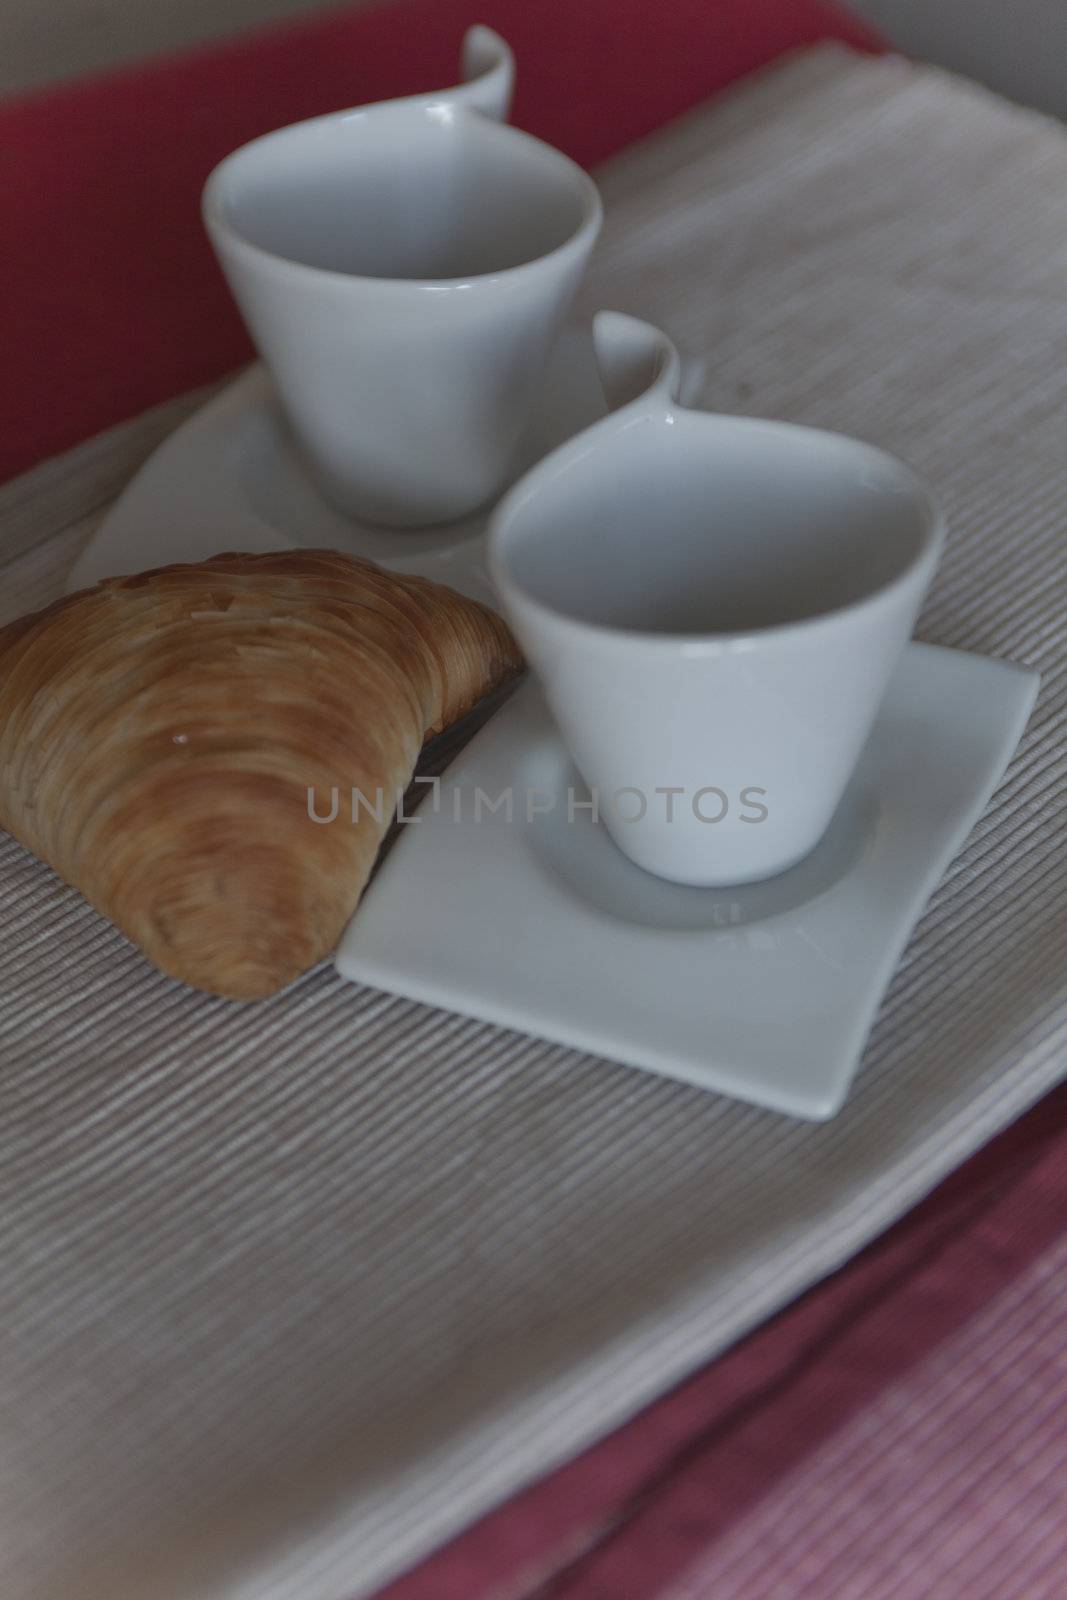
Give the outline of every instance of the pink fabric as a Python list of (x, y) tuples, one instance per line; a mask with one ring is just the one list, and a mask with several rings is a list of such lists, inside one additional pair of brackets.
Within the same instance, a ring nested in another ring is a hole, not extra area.
[(911, 1600), (966, 1596), (968, 1600), (1061, 1600), (1067, 1589), (1067, 1262), (1067, 1237), (1061, 1237), (1025, 1273), (901, 1380), (896, 1381), (789, 1474), (692, 1565), (681, 1582), (669, 1588), (663, 1600), (745, 1600)]
[[(720, 1549), (730, 1556), (734, 1531), (747, 1526), (786, 1484), (792, 1503), (805, 1497), (808, 1471), (816, 1484), (825, 1470), (821, 1451), (861, 1430), (893, 1386), (939, 1367), (927, 1365), (1023, 1275), (1051, 1260), (1067, 1228), (1067, 1093), (1054, 1094), (957, 1172), (923, 1204), (844, 1269), (615, 1434), (477, 1524), (436, 1555), (382, 1591), (379, 1600), (675, 1600), (674, 1583), (697, 1570), (684, 1600), (721, 1600), (713, 1573)], [(999, 1342), (1003, 1323), (977, 1323), (979, 1356), (993, 1365), (1018, 1357), (1017, 1383), (1043, 1385), (1024, 1343), (1007, 1350)], [(937, 1481), (944, 1470), (938, 1436), (921, 1431), (921, 1412), (914, 1413), (910, 1471)], [(766, 1574), (766, 1588), (751, 1594), (794, 1600), (786, 1549)], [(837, 1549), (838, 1534), (819, 1525), (806, 1532), (806, 1560), (815, 1568)], [(1015, 1471), (1013, 1436), (996, 1439), (994, 1429), (985, 1440), (988, 1466), (1009, 1476)], [(1000, 1539), (1020, 1573), (1032, 1570), (1029, 1538), (1009, 1522)], [(1046, 1487), (1067, 1527), (1067, 1481), (1050, 1476)], [(926, 1599), (928, 1590), (901, 1590), (894, 1600)], [(748, 1589), (723, 1590), (723, 1600), (749, 1600)], [(937, 1593), (959, 1600), (970, 1590), (945, 1588)], [(842, 1578), (841, 1599), (862, 1595)], [(815, 1600), (835, 1592), (819, 1588), (809, 1591)]]

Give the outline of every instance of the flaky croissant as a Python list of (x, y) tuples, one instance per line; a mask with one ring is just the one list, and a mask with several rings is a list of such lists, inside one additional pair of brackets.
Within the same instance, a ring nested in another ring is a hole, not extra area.
[[(330, 953), (360, 899), (396, 800), (412, 777), (421, 745), (521, 667), (521, 657), (504, 623), (487, 608), (427, 579), (391, 574), (365, 561), (330, 552), (292, 551), (266, 555), (229, 555), (104, 582), (0, 630), (0, 823), (111, 919), (166, 973), (211, 993), (242, 1000), (271, 994)], [(340, 791), (338, 816), (328, 824), (311, 819), (309, 789), (318, 815), (329, 815), (332, 789)], [(353, 788), (371, 802), (350, 819)], [(373, 811), (378, 789), (386, 803)]]

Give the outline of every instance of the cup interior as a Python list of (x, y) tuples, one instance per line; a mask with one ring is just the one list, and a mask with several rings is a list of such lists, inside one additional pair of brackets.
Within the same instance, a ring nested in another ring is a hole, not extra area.
[(531, 491), (498, 530), (493, 558), (502, 577), (539, 605), (579, 622), (645, 634), (696, 635), (746, 633), (808, 620), (865, 601), (903, 577), (934, 547), (939, 523), (935, 503), (908, 468), (880, 450), (840, 436), (785, 424), (680, 412), (635, 422)]
[(262, 251), (312, 268), (359, 277), (413, 280), (453, 280), (504, 272), (555, 251), (594, 219), (596, 203), (591, 183), (570, 160), (535, 139), (469, 111), (444, 105), (382, 107), (333, 116), (277, 131), (234, 153), (215, 172), (206, 191), (207, 214)]

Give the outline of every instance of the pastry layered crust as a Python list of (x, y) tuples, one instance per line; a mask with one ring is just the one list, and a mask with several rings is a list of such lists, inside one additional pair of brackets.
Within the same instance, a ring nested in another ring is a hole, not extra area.
[[(366, 884), (395, 802), (412, 777), (421, 745), (522, 667), (507, 626), (489, 609), (429, 580), (389, 573), (369, 562), (332, 552), (293, 551), (264, 555), (230, 555), (104, 582), (0, 630), (0, 824), (56, 870), (170, 975), (212, 993), (242, 1000), (272, 994), (332, 951)], [(349, 800), (353, 788), (373, 803), (382, 790), (381, 820), (362, 804), (353, 824)], [(319, 815), (328, 815), (332, 789), (339, 791), (339, 815), (328, 826), (309, 816), (309, 789)]]

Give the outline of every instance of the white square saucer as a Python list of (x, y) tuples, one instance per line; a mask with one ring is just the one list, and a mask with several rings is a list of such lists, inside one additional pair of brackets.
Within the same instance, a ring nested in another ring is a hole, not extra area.
[[(924, 905), (994, 791), (1025, 727), (1039, 682), (1027, 668), (915, 643), (904, 654), (848, 791), (825, 839), (804, 863), (770, 881), (735, 889), (694, 889), (667, 883), (631, 865), (585, 809), (568, 816), (567, 789), (587, 793), (562, 746), (536, 683), (527, 682), (473, 739), (406, 826), (368, 889), (335, 957), (338, 972), (349, 979), (545, 1038), (797, 1116), (825, 1120), (843, 1105), (885, 988)], [(527, 820), (526, 795), (557, 795), (557, 808)], [(476, 819), (475, 791), (494, 801), (512, 790), (513, 816), (482, 803)], [(347, 826), (344, 808), (333, 826)]]

